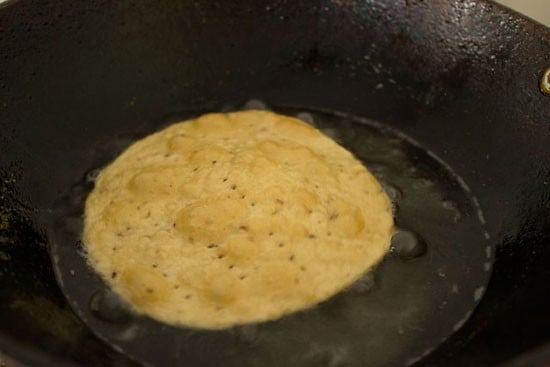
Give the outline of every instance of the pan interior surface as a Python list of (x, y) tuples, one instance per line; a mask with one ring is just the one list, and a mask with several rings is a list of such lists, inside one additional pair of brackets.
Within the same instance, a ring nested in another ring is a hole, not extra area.
[[(104, 162), (83, 172), (82, 179), (59, 201), (52, 217), (51, 254), (58, 282), (73, 309), (94, 333), (113, 347), (145, 365), (305, 366), (329, 365), (334, 366), (382, 366), (411, 365), (430, 352), (464, 324), (483, 295), (491, 270), (494, 250), (484, 227), (484, 218), (476, 199), (463, 180), (435, 155), (399, 132), (376, 122), (343, 114), (311, 108), (277, 107), (274, 112), (295, 116), (315, 126), (353, 153), (380, 181), (393, 203), (397, 232), (393, 239), (390, 254), (374, 271), (365, 275), (351, 287), (318, 306), (270, 322), (245, 325), (217, 331), (173, 327), (133, 313), (112, 293), (101, 279), (87, 264), (82, 249), (81, 237), (84, 200), (93, 187), (94, 180)], [(131, 135), (115, 137), (98, 148), (114, 159), (130, 142), (156, 130), (159, 126), (150, 126)], [(261, 101), (249, 101), (243, 109), (267, 108)], [(190, 117), (188, 113), (173, 115), (172, 122)], [(235, 110), (229, 105), (226, 110)]]

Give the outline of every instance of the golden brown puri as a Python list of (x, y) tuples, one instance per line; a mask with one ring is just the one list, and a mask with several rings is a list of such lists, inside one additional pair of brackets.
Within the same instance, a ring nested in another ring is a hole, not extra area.
[(382, 259), (389, 247), (393, 226), (391, 204), (378, 182), (352, 154), (315, 129), (296, 119), (265, 111), (246, 111), (226, 114), (208, 114), (192, 120), (175, 124), (135, 143), (102, 172), (86, 202), (84, 240), (90, 262), (113, 289), (137, 311), (167, 323), (211, 329), (227, 328), (232, 325), (276, 319), (286, 314), (315, 305), (347, 287), (362, 274)]

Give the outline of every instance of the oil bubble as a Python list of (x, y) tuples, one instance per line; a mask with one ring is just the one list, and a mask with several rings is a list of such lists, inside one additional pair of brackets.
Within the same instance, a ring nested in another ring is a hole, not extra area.
[(392, 202), (396, 203), (397, 202), (401, 199), (403, 194), (401, 190), (395, 186), (385, 181), (380, 181), (380, 183), (383, 189)]
[(243, 105), (243, 109), (246, 110), (269, 110), (269, 109), (266, 103), (260, 100), (254, 99), (250, 99), (252, 100), (249, 100)]
[(376, 284), (374, 275), (372, 272), (368, 272), (363, 275), (359, 278), (348, 288), (348, 292), (355, 293), (366, 293), (373, 289), (374, 285)]
[(109, 290), (100, 290), (93, 294), (90, 300), (89, 307), (93, 314), (100, 320), (108, 322), (123, 322), (128, 320), (130, 315), (128, 310), (119, 297), (113, 292)]
[(320, 130), (325, 134), (325, 135), (333, 140), (338, 143), (341, 143), (341, 139), (340, 134), (338, 130), (334, 128), (324, 128)]
[(133, 325), (130, 325), (124, 330), (117, 335), (117, 339), (124, 341), (130, 341), (137, 338), (142, 332), (142, 330), (139, 325), (135, 324), (131, 324)]
[(312, 114), (305, 112), (301, 112), (297, 114), (296, 113), (296, 118), (312, 126), (316, 126), (315, 124), (315, 120)]
[(95, 183), (102, 170), (101, 168), (95, 168), (97, 169), (93, 169), (87, 172), (85, 176), (85, 181), (88, 183)]
[(452, 216), (452, 219), (453, 223), (457, 223), (461, 218), (462, 214), (458, 208), (458, 206), (454, 201), (450, 200), (443, 200), (441, 204), (443, 208), (450, 212)]
[(226, 113), (233, 112), (237, 111), (239, 109), (232, 104), (225, 104), (220, 108), (220, 112)]
[(392, 238), (391, 243), (390, 253), (395, 256), (404, 260), (410, 260), (421, 256), (425, 254), (427, 250), (427, 245), (425, 241), (417, 234), (411, 231), (403, 229), (399, 229)]
[(424, 178), (419, 178), (421, 179), (417, 179), (412, 185), (413, 188), (416, 189), (421, 189), (431, 187), (435, 185), (436, 184), (432, 181), (428, 179)]

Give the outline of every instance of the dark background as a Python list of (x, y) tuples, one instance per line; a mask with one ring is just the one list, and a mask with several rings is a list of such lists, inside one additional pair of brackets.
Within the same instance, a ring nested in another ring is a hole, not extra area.
[(43, 218), (59, 196), (82, 176), (83, 168), (96, 161), (95, 147), (110, 136), (165, 122), (170, 114), (214, 110), (255, 97), (276, 105), (315, 107), (368, 117), (399, 128), (449, 163), (478, 196), (493, 240), (498, 246), (493, 277), (483, 301), (463, 328), (421, 364), (426, 365), (492, 365), (550, 340), (549, 260), (550, 100), (538, 91), (539, 78), (550, 63), (550, 31), (484, 1), (403, 0), (269, 1), (78, 1), (20, 0), (0, 10), (0, 350), (30, 365), (62, 365), (62, 361), (90, 365), (130, 365), (126, 358), (105, 346), (93, 336), (68, 307), (55, 282), (47, 249)]

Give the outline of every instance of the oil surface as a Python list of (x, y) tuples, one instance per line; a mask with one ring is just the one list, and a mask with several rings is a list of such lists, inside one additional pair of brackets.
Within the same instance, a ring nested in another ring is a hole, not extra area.
[[(173, 327), (130, 312), (87, 265), (80, 243), (84, 200), (91, 189), (103, 162), (83, 173), (83, 178), (59, 203), (56, 222), (51, 235), (51, 252), (58, 281), (73, 308), (98, 336), (113, 346), (146, 365), (305, 366), (395, 366), (414, 364), (463, 325), (482, 296), (490, 274), (493, 250), (489, 245), (481, 211), (465, 183), (432, 153), (422, 149), (414, 141), (378, 123), (335, 113), (289, 108), (273, 108), (275, 112), (295, 116), (313, 125), (355, 154), (380, 181), (393, 202), (395, 219), (398, 229), (387, 257), (373, 272), (366, 274), (351, 287), (316, 307), (271, 322), (241, 326), (222, 331), (208, 331)], [(132, 141), (126, 137), (104, 144), (113, 159)], [(263, 102), (251, 100), (243, 108), (268, 108)], [(154, 126), (149, 131), (137, 132), (136, 139), (154, 131)], [(173, 121), (193, 117), (175, 115)]]

